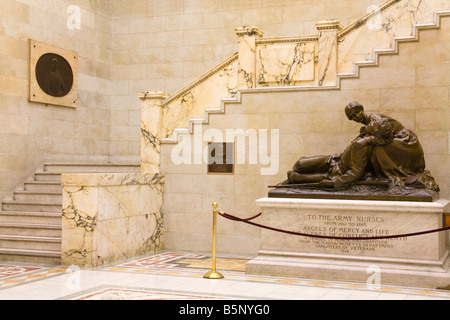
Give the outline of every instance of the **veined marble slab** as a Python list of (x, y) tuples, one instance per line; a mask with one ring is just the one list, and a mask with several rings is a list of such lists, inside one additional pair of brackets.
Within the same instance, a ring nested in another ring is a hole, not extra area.
[(116, 173), (112, 174), (62, 174), (63, 194), (62, 249), (62, 261), (63, 265), (97, 266), (110, 262), (160, 250), (162, 245), (163, 224), (162, 220), (164, 176), (159, 174), (139, 174)]
[(256, 50), (257, 70), (257, 80), (260, 86), (280, 86), (293, 85), (305, 81), (313, 81), (315, 78), (315, 73), (316, 51), (317, 43), (311, 42), (296, 42), (292, 43), (278, 43), (258, 45)]

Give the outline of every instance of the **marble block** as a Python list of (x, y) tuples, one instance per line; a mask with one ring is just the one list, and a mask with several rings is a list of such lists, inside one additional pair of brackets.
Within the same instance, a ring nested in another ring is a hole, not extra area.
[(93, 267), (143, 254), (157, 251), (161, 249), (163, 228), (162, 216), (164, 175), (149, 173), (144, 174), (112, 173), (110, 174), (62, 174), (63, 196), (62, 244), (62, 264), (86, 267)]
[(162, 92), (145, 92), (140, 95), (141, 105), (141, 172), (143, 173), (160, 172), (160, 145), (162, 126), (162, 102), (170, 96), (168, 93)]
[(289, 85), (303, 81), (312, 81), (315, 79), (316, 43), (312, 42), (299, 42), (290, 43), (280, 43), (262, 44), (257, 47), (257, 78), (260, 85), (273, 85), (278, 86)]
[(380, 284), (388, 284), (436, 288), (448, 286), (450, 282), (450, 258), (446, 240), (447, 232), (430, 233), (418, 236), (371, 240), (356, 240), (360, 238), (401, 235), (443, 228), (444, 214), (450, 210), (450, 202), (442, 199), (432, 202), (382, 201), (319, 199), (298, 199), (264, 198), (256, 201), (257, 206), (261, 207), (262, 215), (258, 223), (274, 228), (310, 235), (352, 238), (353, 240), (327, 239), (293, 235), (261, 228), (261, 247), (256, 258), (247, 263), (246, 272), (250, 274), (258, 274), (356, 282), (369, 282), (371, 270), (379, 270)]

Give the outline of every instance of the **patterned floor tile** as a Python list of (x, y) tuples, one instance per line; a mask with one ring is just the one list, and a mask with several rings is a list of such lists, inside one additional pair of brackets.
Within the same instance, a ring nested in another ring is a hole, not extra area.
[(0, 264), (0, 279), (2, 279), (15, 276), (22, 275), (33, 272), (38, 270), (42, 270), (44, 268), (36, 267), (25, 266), (13, 265), (8, 265)]
[(53, 269), (38, 267), (23, 266), (13, 265), (0, 265), (0, 269), (2, 272), (0, 276), (0, 288), (4, 288), (8, 286), (17, 284), (21, 284), (35, 280), (45, 279), (50, 276), (62, 274), (66, 272), (66, 269), (58, 268)]
[[(208, 256), (195, 254), (166, 252), (168, 253), (164, 253), (158, 254), (117, 265), (111, 268), (155, 269), (172, 270), (190, 270), (199, 269), (203, 270), (211, 269), (212, 265), (212, 258)], [(220, 266), (221, 270), (244, 272), (245, 270), (245, 264), (248, 260), (244, 259), (230, 258), (216, 258), (216, 265)]]
[(136, 288), (105, 287), (107, 288), (95, 288), (83, 293), (80, 295), (70, 297), (70, 300), (221, 300), (228, 299), (224, 296), (213, 296), (197, 294), (190, 294), (174, 292), (163, 290), (156, 290)]
[[(212, 259), (208, 255), (192, 253), (166, 252), (161, 252), (152, 255), (138, 257), (92, 269), (86, 268), (81, 269), (83, 276), (89, 278), (92, 273), (106, 271), (105, 278), (111, 277), (115, 279), (127, 279), (121, 288), (119, 282), (107, 282), (102, 280), (91, 289), (79, 291), (71, 297), (66, 296), (60, 299), (103, 300), (165, 300), (185, 300), (228, 299), (227, 294), (247, 294), (251, 297), (261, 293), (264, 288), (270, 290), (266, 293), (272, 297), (285, 297), (278, 293), (270, 291), (275, 288), (281, 292), (287, 291), (296, 293), (296, 299), (309, 298), (331, 297), (342, 298), (353, 296), (372, 299), (389, 295), (389, 299), (393, 298), (406, 299), (404, 298), (450, 299), (450, 290), (433, 290), (392, 286), (387, 285), (377, 289), (369, 288), (361, 283), (352, 283), (285, 277), (277, 277), (246, 274), (245, 267), (246, 259), (229, 257), (221, 257), (217, 259), (217, 270), (224, 274), (226, 281), (218, 280), (214, 282), (199, 282), (205, 272), (211, 270)], [(15, 264), (0, 264), (0, 293), (5, 297), (10, 297), (6, 292), (17, 289), (19, 295), (23, 292), (21, 286), (25, 286), (29, 283), (35, 287), (37, 283), (42, 283), (44, 288), (47, 283), (60, 283), (61, 288), (65, 288), (67, 280), (65, 276), (69, 270), (61, 266), (47, 267), (39, 267)], [(159, 277), (170, 279), (170, 285), (165, 282), (164, 287), (156, 286), (135, 288), (147, 282), (152, 280)], [(216, 292), (214, 288), (220, 288), (222, 295), (215, 296)], [(50, 278), (55, 279), (50, 282), (45, 281)], [(227, 288), (230, 283), (234, 284)], [(146, 278), (147, 274), (152, 276)]]

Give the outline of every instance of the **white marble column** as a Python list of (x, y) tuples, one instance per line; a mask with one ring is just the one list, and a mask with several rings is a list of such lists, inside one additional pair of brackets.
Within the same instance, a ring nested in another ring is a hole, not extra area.
[(241, 89), (245, 89), (252, 88), (256, 87), (256, 39), (261, 38), (263, 34), (262, 30), (257, 27), (253, 26), (244, 26), (236, 29), (235, 31), (239, 38), (238, 46), (239, 54), (238, 81), (238, 87)]
[(336, 86), (337, 82), (338, 54), (338, 49), (337, 34), (342, 28), (341, 22), (334, 20), (324, 20), (316, 23), (316, 27), (319, 32), (318, 59), (318, 86)]
[(141, 173), (160, 173), (160, 139), (161, 135), (163, 118), (162, 117), (162, 104), (164, 100), (168, 98), (170, 94), (163, 92), (155, 91), (157, 92), (146, 92), (140, 94), (141, 104)]

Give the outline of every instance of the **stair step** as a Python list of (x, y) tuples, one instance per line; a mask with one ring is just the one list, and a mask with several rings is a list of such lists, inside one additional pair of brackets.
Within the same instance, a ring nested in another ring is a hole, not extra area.
[(51, 172), (36, 172), (35, 175), (35, 180), (38, 181), (46, 181), (51, 182), (49, 181), (57, 182), (61, 183), (61, 173)]
[(140, 171), (140, 165), (136, 164), (116, 164), (94, 163), (45, 163), (44, 166), (44, 171), (50, 173), (120, 173), (136, 173)]
[(38, 224), (44, 224), (57, 225), (61, 225), (62, 221), (62, 213), (44, 212), (31, 212), (9, 211), (0, 211), (0, 223), (15, 223)]
[(41, 237), (39, 236), (48, 237), (61, 237), (62, 233), (62, 229), (61, 225), (38, 224), (24, 223), (5, 223), (1, 222), (0, 225), (0, 234), (5, 235), (28, 236), (34, 236)]
[(61, 237), (26, 236), (8, 235), (0, 235), (0, 248), (15, 249), (40, 250), (49, 251), (61, 251)]
[(61, 237), (53, 237), (33, 236), (25, 236), (5, 235), (1, 235), (0, 233), (0, 240), (17, 241), (30, 241), (41, 242), (56, 243), (60, 243), (61, 241)]
[(12, 249), (0, 248), (0, 260), (5, 261), (21, 261), (28, 262), (45, 263), (60, 264), (61, 260), (61, 251), (51, 250), (41, 250), (19, 249)]
[(58, 192), (62, 193), (62, 190), (61, 181), (26, 181), (24, 184), (24, 190), (26, 191), (45, 192), (43, 191), (50, 192)]
[(57, 203), (62, 202), (62, 193), (60, 192), (47, 192), (25, 191), (17, 191), (15, 192), (14, 193), (14, 200), (19, 202), (24, 201), (24, 202), (53, 203)]
[(0, 211), (0, 260), (55, 263), (61, 262), (62, 210), (62, 195), (61, 174), (66, 173), (140, 173), (140, 164), (79, 163), (50, 162), (45, 164), (43, 170), (35, 172), (34, 180), (24, 182), (23, 190), (14, 191), (14, 200), (6, 200), (2, 202), (2, 211)]
[(2, 210), (7, 211), (35, 212), (47, 212), (62, 213), (62, 198), (59, 203), (55, 202), (34, 202), (7, 200), (3, 201)]

